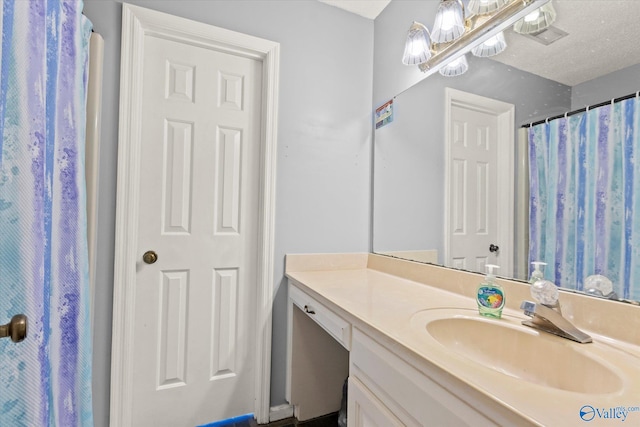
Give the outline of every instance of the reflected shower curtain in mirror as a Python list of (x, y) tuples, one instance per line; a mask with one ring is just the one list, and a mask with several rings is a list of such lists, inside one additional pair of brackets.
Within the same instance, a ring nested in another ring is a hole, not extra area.
[(589, 275), (600, 274), (610, 278), (617, 296), (640, 301), (640, 157), (640, 103), (640, 99), (636, 97), (530, 127), (528, 134), (530, 171), (530, 206), (529, 219), (530, 245), (529, 260), (549, 263), (544, 277), (565, 288), (584, 290), (584, 281)]
[(25, 313), (29, 321), (28, 337), (22, 342), (14, 343), (7, 339), (0, 340), (0, 426), (65, 426), (93, 425), (91, 394), (91, 342), (89, 310), (84, 155), (88, 45), (92, 24), (81, 14), (83, 2), (75, 0), (3, 0), (0, 27), (2, 38), (0, 65), (0, 323), (6, 323), (14, 314)]

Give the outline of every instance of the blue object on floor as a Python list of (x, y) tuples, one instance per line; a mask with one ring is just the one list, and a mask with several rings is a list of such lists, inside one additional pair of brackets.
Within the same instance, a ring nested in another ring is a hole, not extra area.
[(197, 427), (216, 427), (229, 426), (240, 422), (247, 421), (253, 418), (253, 412), (248, 414), (242, 415), (235, 417), (230, 418), (223, 420), (217, 421), (199, 426)]

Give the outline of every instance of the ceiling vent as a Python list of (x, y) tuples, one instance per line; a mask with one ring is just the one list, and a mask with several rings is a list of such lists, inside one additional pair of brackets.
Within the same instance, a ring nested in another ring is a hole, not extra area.
[(538, 42), (546, 46), (551, 44), (567, 36), (568, 33), (554, 26), (550, 26), (543, 31), (533, 34), (521, 34), (525, 37), (529, 38)]

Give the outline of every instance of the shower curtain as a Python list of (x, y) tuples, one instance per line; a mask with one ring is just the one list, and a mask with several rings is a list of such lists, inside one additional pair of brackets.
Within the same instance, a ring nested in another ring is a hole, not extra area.
[(6, 323), (14, 314), (25, 313), (30, 321), (26, 341), (14, 343), (7, 338), (0, 340), (0, 426), (64, 426), (93, 425), (91, 393), (91, 353), (84, 169), (84, 154), (88, 44), (92, 24), (82, 15), (82, 0), (3, 0), (0, 27), (2, 38), (0, 64), (0, 323)]
[(584, 281), (589, 275), (600, 274), (612, 280), (617, 296), (640, 301), (640, 98), (636, 97), (530, 127), (528, 135), (530, 166), (530, 244), (529, 261), (545, 261), (548, 265), (545, 277), (566, 288), (584, 290)]

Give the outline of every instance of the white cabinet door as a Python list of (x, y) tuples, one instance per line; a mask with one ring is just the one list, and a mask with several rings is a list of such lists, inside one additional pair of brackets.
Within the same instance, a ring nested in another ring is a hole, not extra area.
[(383, 403), (376, 398), (360, 381), (354, 378), (349, 378), (348, 401), (348, 427), (384, 427), (403, 426), (403, 424), (385, 407)]

